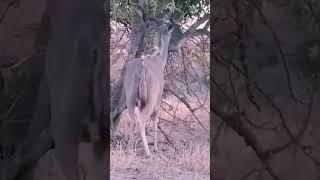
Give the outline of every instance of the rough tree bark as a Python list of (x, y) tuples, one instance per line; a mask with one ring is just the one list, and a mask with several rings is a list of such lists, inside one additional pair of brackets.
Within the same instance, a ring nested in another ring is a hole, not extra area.
[[(4, 141), (12, 143), (18, 143), (16, 141), (25, 135), (28, 124), (33, 112), (38, 87), (44, 68), (45, 51), (49, 35), (49, 17), (46, 9), (42, 16), (37, 35), (36, 35), (31, 55), (21, 59), (21, 61), (9, 66), (3, 66), (0, 69), (0, 73), (3, 80), (3, 87), (0, 91), (0, 99), (1, 103), (0, 114), (0, 121), (1, 143), (5, 143)], [(12, 94), (18, 94), (13, 100), (8, 97), (12, 97)], [(17, 137), (12, 139), (7, 137)]]
[[(0, 104), (2, 104), (3, 93), (12, 96), (12, 89), (19, 89), (19, 91), (26, 91), (18, 100), (20, 105), (16, 105), (16, 103), (8, 102), (8, 104), (14, 108), (9, 108), (10, 115), (12, 114), (14, 118), (8, 119), (8, 113), (2, 114), (2, 110), (7, 111), (5, 108), (9, 105), (4, 105), (4, 109), (0, 107), (0, 145), (3, 145), (4, 141), (18, 145), (25, 139), (30, 120), (34, 111), (35, 102), (37, 95), (37, 90), (43, 73), (46, 56), (46, 50), (51, 28), (50, 26), (51, 12), (49, 12), (50, 7), (49, 3), (53, 1), (50, 0), (46, 1), (47, 9), (36, 17), (29, 17), (34, 21), (35, 18), (42, 19), (36, 23), (41, 25), (40, 27), (31, 32), (38, 34), (34, 37), (29, 37), (35, 41), (29, 56), (18, 62), (14, 62), (5, 66), (0, 66), (0, 73), (2, 81), (2, 89), (0, 86)], [(17, 122), (20, 127), (19, 129), (15, 127), (9, 130), (8, 126), (15, 123), (12, 119), (20, 121)], [(99, 26), (94, 29), (98, 32), (105, 32), (105, 26)], [(25, 114), (26, 113), (29, 115), (23, 116), (23, 122), (17, 119), (17, 115)], [(20, 88), (18, 86), (22, 81), (26, 85)], [(101, 14), (100, 18), (104, 18), (105, 14)], [(32, 8), (37, 7), (34, 4)], [(0, 8), (0, 16), (2, 15)], [(39, 159), (41, 157), (34, 157)], [(2, 165), (0, 160), (0, 167)], [(8, 76), (10, 75), (16, 75), (14, 76)], [(7, 131), (3, 131), (4, 128)], [(47, 141), (42, 143), (48, 143)], [(21, 74), (22, 72), (26, 74)], [(1, 26), (1, 19), (0, 24)]]

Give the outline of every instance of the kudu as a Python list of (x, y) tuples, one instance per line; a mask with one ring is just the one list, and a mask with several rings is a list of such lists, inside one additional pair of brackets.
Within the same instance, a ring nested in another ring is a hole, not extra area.
[(39, 95), (36, 109), (27, 140), (19, 150), (19, 152), (8, 168), (8, 173), (5, 179), (10, 180), (19, 179), (19, 174), (31, 164), (35, 165), (37, 161), (43, 154), (47, 152), (53, 139), (55, 156), (60, 170), (65, 180), (78, 180), (78, 151), (83, 125), (89, 125), (88, 129), (93, 146), (92, 150), (95, 157), (96, 175), (95, 179), (105, 179), (106, 163), (105, 157), (108, 140), (104, 134), (107, 130), (104, 117), (104, 108), (106, 97), (105, 87), (106, 79), (106, 71), (105, 44), (106, 38), (104, 35), (105, 24), (104, 5), (102, 0), (94, 0), (90, 1), (84, 0), (48, 0), (49, 8), (51, 32), (47, 50), (47, 56), (44, 76), (39, 91)]
[[(157, 136), (158, 118), (160, 107), (160, 103), (164, 85), (164, 69), (167, 61), (168, 55), (168, 48), (173, 28), (174, 27), (170, 24), (165, 23), (159, 27), (160, 39), (160, 46), (156, 49), (160, 50), (156, 54), (152, 56), (148, 56), (141, 58), (137, 58), (129, 60), (126, 67), (126, 72), (124, 80), (125, 91), (126, 95), (126, 101), (128, 116), (129, 114), (130, 123), (134, 122), (133, 129), (130, 135), (128, 144), (131, 145), (132, 139), (134, 134), (135, 124), (136, 120), (138, 122), (141, 135), (147, 158), (151, 156), (148, 144), (146, 139), (146, 135), (145, 131), (146, 121), (150, 118), (154, 121), (155, 135), (154, 147), (156, 152), (158, 150), (157, 141)], [(135, 118), (134, 110), (137, 105), (139, 108), (139, 116)]]

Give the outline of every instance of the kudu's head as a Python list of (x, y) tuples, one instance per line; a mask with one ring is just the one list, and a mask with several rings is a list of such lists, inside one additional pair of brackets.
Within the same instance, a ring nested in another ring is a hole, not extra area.
[[(167, 49), (169, 45), (171, 37), (172, 31), (173, 33), (174, 26), (170, 23), (166, 23), (161, 26), (160, 35), (160, 42), (161, 46), (163, 49)], [(162, 47), (167, 47), (165, 48)]]
[(164, 70), (164, 68), (167, 62), (168, 56), (168, 49), (171, 37), (172, 32), (174, 28), (170, 23), (165, 23), (160, 26), (159, 36), (160, 34), (160, 40), (159, 44), (160, 44), (159, 50), (159, 54), (158, 58), (159, 58), (162, 65), (162, 70)]
[(153, 61), (155, 57), (160, 63), (161, 61), (162, 69), (163, 70), (166, 64), (168, 57), (168, 48), (170, 43), (171, 37), (171, 35), (174, 29), (174, 26), (168, 21), (161, 19), (163, 20), (156, 18), (149, 18), (155, 23), (152, 23), (152, 25), (156, 32), (156, 42), (154, 47), (153, 48), (153, 52), (151, 56), (148, 57), (151, 57)]

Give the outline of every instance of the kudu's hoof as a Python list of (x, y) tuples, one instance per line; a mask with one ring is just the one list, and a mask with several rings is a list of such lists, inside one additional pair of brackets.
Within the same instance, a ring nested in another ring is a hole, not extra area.
[(151, 154), (147, 154), (146, 157), (147, 158), (151, 158), (153, 156)]
[(154, 153), (158, 153), (159, 151), (159, 149), (158, 148), (154, 148), (153, 151)]

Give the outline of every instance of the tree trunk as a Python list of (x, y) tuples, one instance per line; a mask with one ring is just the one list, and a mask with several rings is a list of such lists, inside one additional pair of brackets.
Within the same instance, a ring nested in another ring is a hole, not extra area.
[[(19, 62), (9, 67), (0, 69), (3, 80), (3, 88), (0, 92), (0, 115), (1, 113), (0, 122), (0, 129), (1, 134), (0, 137), (5, 137), (0, 140), (3, 144), (3, 140), (12, 143), (18, 143), (19, 139), (22, 140), (26, 133), (27, 127), (32, 116), (40, 80), (43, 74), (45, 58), (45, 47), (46, 49), (49, 33), (49, 18), (46, 10), (41, 21), (40, 28), (36, 37), (33, 48), (33, 52), (30, 56), (23, 59)], [(13, 96), (13, 99), (9, 98)]]

